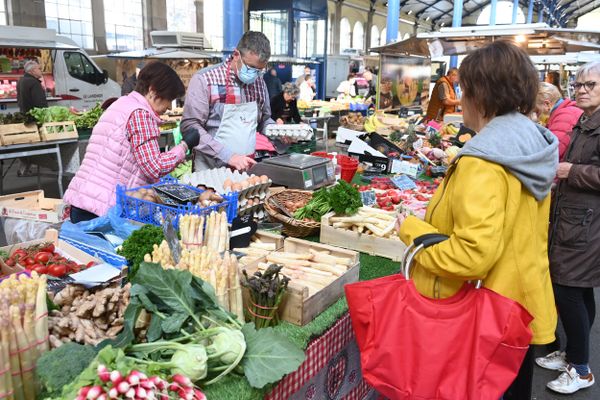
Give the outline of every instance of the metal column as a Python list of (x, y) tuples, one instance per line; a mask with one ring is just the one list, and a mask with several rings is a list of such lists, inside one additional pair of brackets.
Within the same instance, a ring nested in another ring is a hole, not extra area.
[(519, 0), (513, 0), (513, 7), (512, 20), (512, 24), (516, 24), (519, 7)]
[(539, 3), (538, 16), (538, 21), (539, 23), (543, 23), (544, 21), (544, 3), (542, 2)]
[(527, 17), (526, 22), (528, 24), (532, 23), (533, 15), (533, 10), (534, 0), (529, 0)]
[(223, 36), (224, 40), (223, 47), (225, 52), (232, 52), (236, 47), (238, 42), (243, 35), (244, 25), (244, 0), (223, 0)]
[(492, 26), (496, 25), (496, 18), (497, 4), (497, 0), (491, 0), (490, 15), (490, 21), (489, 25)]
[(400, 9), (400, 0), (389, 0), (387, 6), (388, 12), (387, 16), (386, 39), (386, 43), (390, 43), (397, 40), (398, 36), (399, 25)]
[[(463, 0), (454, 0), (453, 13), (452, 27), (461, 27), (462, 25)], [(450, 57), (450, 68), (456, 68), (458, 65), (458, 56), (454, 55)]]

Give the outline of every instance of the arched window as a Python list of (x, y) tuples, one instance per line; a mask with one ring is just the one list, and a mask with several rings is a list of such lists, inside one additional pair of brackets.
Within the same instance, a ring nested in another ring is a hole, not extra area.
[(380, 41), (380, 37), (379, 28), (375, 25), (374, 24), (371, 28), (371, 35), (369, 47), (375, 47), (379, 46)]
[(352, 43), (352, 48), (364, 50), (364, 30), (362, 22), (358, 21), (357, 21), (354, 26), (353, 30)]
[(346, 18), (342, 18), (340, 22), (340, 51), (346, 49), (348, 49), (352, 47), (351, 38), (351, 29), (349, 20)]
[[(499, 25), (502, 24), (512, 24), (513, 2), (509, 1), (498, 1), (496, 8), (496, 19), (495, 23)], [(482, 11), (477, 20), (477, 25), (490, 25), (491, 5), (487, 5)], [(517, 12), (517, 18), (516, 23), (525, 23), (525, 16), (522, 10), (519, 8)]]
[(196, 7), (193, 0), (166, 0), (167, 16), (167, 27), (169, 31), (197, 32), (196, 19)]
[(380, 36), (380, 45), (385, 45), (386, 43), (387, 28), (383, 28), (381, 31)]

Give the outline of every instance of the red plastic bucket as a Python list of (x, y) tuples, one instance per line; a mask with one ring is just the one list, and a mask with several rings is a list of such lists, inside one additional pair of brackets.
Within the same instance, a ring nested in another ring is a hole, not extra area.
[[(337, 162), (341, 169), (341, 179), (342, 179), (349, 183), (351, 182), (358, 168), (358, 160), (348, 156), (338, 154), (336, 158)], [(318, 157), (333, 159), (333, 155), (325, 152), (314, 152), (310, 154)]]
[(339, 166), (340, 164), (341, 170), (341, 179), (342, 179), (349, 183), (351, 182), (358, 168), (358, 164), (359, 164), (358, 160), (348, 156), (342, 155), (337, 155), (337, 162)]

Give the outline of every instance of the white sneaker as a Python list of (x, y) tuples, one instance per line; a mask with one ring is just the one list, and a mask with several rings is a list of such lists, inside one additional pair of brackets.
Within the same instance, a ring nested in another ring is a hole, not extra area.
[(569, 365), (566, 361), (566, 352), (556, 351), (549, 354), (544, 357), (539, 357), (535, 359), (536, 364), (541, 367), (546, 369), (559, 371), (564, 369)]
[(548, 383), (546, 387), (556, 392), (563, 394), (571, 394), (577, 392), (578, 390), (592, 386), (595, 382), (593, 375), (591, 372), (584, 376), (580, 376), (572, 366), (568, 365), (564, 371), (558, 378)]

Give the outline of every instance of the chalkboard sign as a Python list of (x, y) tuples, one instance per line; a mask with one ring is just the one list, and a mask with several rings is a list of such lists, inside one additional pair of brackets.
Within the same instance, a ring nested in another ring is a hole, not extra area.
[(240, 248), (249, 247), (251, 239), (257, 229), (257, 223), (253, 220), (251, 213), (246, 215), (237, 217), (232, 221), (230, 241), (230, 248)]
[(366, 190), (368, 191), (364, 191), (360, 192), (361, 199), (364, 206), (370, 206), (376, 203), (376, 196), (374, 191), (372, 190)]
[(47, 283), (47, 290), (53, 293), (57, 293), (62, 290), (69, 284), (74, 282), (74, 279), (69, 276), (67, 276), (60, 278), (56, 278), (48, 276)]
[(155, 190), (155, 193), (162, 203), (169, 206), (178, 206), (181, 204), (180, 203), (174, 200), (167, 195), (159, 191)]
[(162, 184), (154, 187), (155, 191), (161, 192), (174, 199), (181, 203), (186, 203), (195, 201), (199, 198), (200, 194), (199, 192), (191, 188), (184, 185), (174, 184)]

